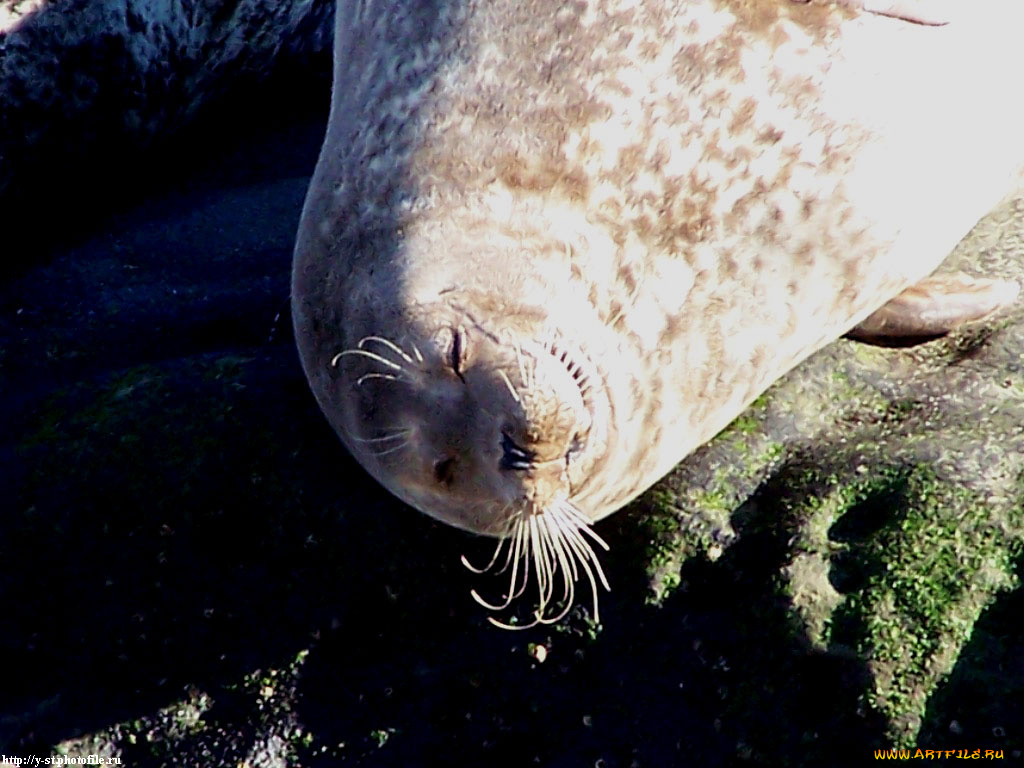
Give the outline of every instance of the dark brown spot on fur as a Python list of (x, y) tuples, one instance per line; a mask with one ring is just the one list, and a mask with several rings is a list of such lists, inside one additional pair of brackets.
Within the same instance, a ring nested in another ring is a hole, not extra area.
[(757, 105), (756, 99), (751, 98), (747, 98), (735, 112), (732, 119), (729, 124), (729, 131), (733, 133), (739, 133), (747, 129), (752, 124)]
[(805, 221), (812, 217), (815, 204), (814, 200), (810, 198), (806, 198), (802, 200), (801, 212)]
[(745, 29), (768, 40), (774, 47), (789, 41), (778, 23), (783, 20), (791, 20), (820, 42), (835, 32), (842, 21), (855, 15), (854, 11), (842, 4), (841, 0), (812, 0), (808, 2), (793, 0), (718, 0), (719, 6), (732, 12)]
[(638, 288), (638, 282), (633, 267), (628, 264), (624, 264), (617, 270), (617, 277), (627, 289), (627, 295), (632, 296)]

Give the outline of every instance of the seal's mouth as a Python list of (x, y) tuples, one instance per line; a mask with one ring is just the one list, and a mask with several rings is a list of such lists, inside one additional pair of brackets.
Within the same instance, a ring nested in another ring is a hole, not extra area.
[[(531, 615), (524, 621), (504, 621), (492, 616), (487, 619), (498, 628), (519, 630), (560, 621), (570, 612), (575, 601), (577, 583), (584, 577), (591, 588), (594, 621), (599, 622), (599, 585), (608, 591), (610, 587), (598, 558), (598, 550), (609, 550), (607, 543), (594, 531), (588, 517), (570, 501), (590, 480), (590, 474), (580, 462), (593, 432), (591, 425), (598, 421), (598, 383), (602, 379), (597, 368), (582, 351), (574, 351), (554, 335), (542, 341), (524, 344), (511, 340), (523, 386), (530, 388), (542, 386), (544, 379), (535, 377), (536, 370), (563, 371), (572, 383), (564, 392), (575, 391), (589, 423), (573, 434), (564, 455), (543, 457), (504, 429), (501, 434), (501, 469), (529, 473), (555, 471), (570, 482), (551, 497), (531, 497), (520, 505), (506, 507), (507, 524), (489, 562), (482, 568), (474, 567), (464, 556), (461, 561), (473, 574), (510, 574), (501, 601), (493, 602), (484, 599), (475, 588), (470, 593), (476, 602), (490, 611), (505, 612), (529, 590), (535, 594)], [(511, 382), (506, 381), (513, 396), (518, 398)]]

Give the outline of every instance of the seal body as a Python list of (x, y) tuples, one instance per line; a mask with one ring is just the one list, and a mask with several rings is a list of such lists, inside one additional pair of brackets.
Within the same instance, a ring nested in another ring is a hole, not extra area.
[[(509, 561), (532, 556), (543, 605), (553, 599), (553, 572), (575, 582), (579, 562), (593, 583), (590, 523), (623, 506), (726, 425), (776, 378), (931, 273), (968, 229), (1012, 188), (1024, 163), (1024, 109), (1006, 102), (1003, 79), (1024, 74), (1024, 53), (1012, 39), (1024, 16), (1017, 0), (978, 0), (964, 17), (938, 28), (859, 12), (843, 4), (799, 4), (784, 0), (357, 0), (338, 5), (333, 101), (328, 131), (303, 212), (293, 267), (293, 314), (301, 358), (318, 403), (355, 457), (394, 494), (438, 519), (478, 533), (510, 537)], [(523, 591), (514, 568), (509, 595)]]

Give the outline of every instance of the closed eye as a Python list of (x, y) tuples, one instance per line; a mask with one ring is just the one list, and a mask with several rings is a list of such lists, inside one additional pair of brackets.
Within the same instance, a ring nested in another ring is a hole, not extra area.
[(467, 349), (466, 346), (466, 335), (464, 329), (460, 327), (452, 330), (452, 339), (449, 362), (453, 371), (458, 377), (464, 381), (463, 372), (463, 368), (466, 358)]

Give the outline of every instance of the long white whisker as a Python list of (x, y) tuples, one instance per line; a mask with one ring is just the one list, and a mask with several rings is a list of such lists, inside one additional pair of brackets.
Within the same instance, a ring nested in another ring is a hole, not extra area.
[[(521, 515), (516, 515), (509, 523), (508, 531), (505, 535), (513, 540), (522, 523)], [(505, 560), (500, 569), (496, 570), (496, 576), (505, 573), (508, 569), (512, 561), (513, 553), (513, 548), (511, 545), (507, 550)], [(511, 508), (511, 504), (508, 504), (505, 509)]]
[(564, 618), (572, 608), (572, 601), (575, 596), (575, 580), (569, 579), (564, 564), (561, 567), (562, 583), (564, 587), (562, 591), (562, 608), (559, 612), (552, 616), (545, 616), (543, 610), (538, 607), (537, 614), (537, 620), (538, 624), (556, 624)]
[(361, 376), (356, 380), (355, 385), (360, 387), (364, 382), (365, 380), (377, 378), (380, 379), (394, 381), (404, 381), (402, 377), (384, 373), (369, 373)]
[(399, 438), (405, 438), (412, 434), (413, 429), (400, 429), (377, 437), (369, 438), (362, 438), (354, 436), (350, 434), (348, 436), (352, 441), (362, 443), (374, 443), (383, 442)]
[(521, 557), (524, 534), (526, 526), (523, 520), (518, 520), (514, 536), (514, 553), (511, 559), (512, 569), (508, 594), (504, 603), (496, 606), (484, 601), (476, 590), (471, 590), (471, 596), (480, 604), (489, 610), (498, 611), (503, 610), (508, 607), (511, 603), (522, 591), (516, 592), (516, 583), (518, 578), (519, 562)]
[(551, 537), (552, 532), (544, 516), (539, 516), (538, 527), (540, 534), (540, 550), (538, 558), (538, 569), (543, 566), (545, 575), (544, 579), (543, 602), (544, 606), (550, 603), (554, 590), (554, 586), (558, 571), (557, 562), (553, 555), (553, 544)]
[(508, 538), (501, 538), (498, 542), (493, 555), (487, 565), (482, 568), (474, 567), (465, 555), (461, 555), (461, 561), (464, 566), (473, 573), (477, 575), (481, 575), (491, 570), (499, 557), (502, 550), (508, 542)]
[(389, 339), (379, 336), (371, 335), (363, 338), (357, 345), (358, 349), (363, 349), (365, 342), (374, 341), (383, 344), (391, 349), (397, 354), (401, 356), (405, 361), (412, 365), (415, 364), (412, 358), (400, 347)]
[(387, 359), (378, 354), (362, 349), (349, 349), (339, 353), (332, 358), (331, 365), (335, 367), (341, 357), (349, 355), (359, 355), (381, 363), (394, 370), (400, 371), (404, 370), (402, 366), (395, 362)]
[[(488, 621), (497, 628), (519, 631), (529, 629), (538, 625), (556, 623), (567, 615), (573, 603), (572, 598), (573, 593), (570, 581), (566, 580), (567, 588), (565, 593), (569, 598), (561, 612), (552, 617), (545, 617), (544, 614), (550, 594), (548, 589), (548, 598), (543, 598), (544, 592), (543, 588), (539, 587), (542, 597), (538, 606), (534, 613), (533, 621), (522, 625), (515, 625), (502, 622), (492, 617), (488, 617)], [(538, 530), (544, 530), (543, 536), (552, 534), (546, 522), (540, 520)], [(539, 518), (543, 516), (539, 515), (535, 516)], [(562, 557), (564, 558), (564, 551)]]
[(592, 548), (582, 534), (581, 529), (568, 525), (564, 525), (565, 521), (559, 521), (563, 523), (561, 527), (566, 541), (579, 563), (580, 567), (586, 575), (590, 583), (593, 597), (594, 621), (599, 622), (597, 581), (594, 574), (595, 569), (602, 586), (607, 590), (611, 589), (598, 559)]
[(594, 541), (606, 551), (610, 550), (609, 546), (593, 529), (589, 520), (575, 507), (567, 501), (561, 500), (558, 504), (559, 508), (568, 520), (579, 531), (586, 534)]
[(527, 630), (539, 625), (541, 622), (536, 616), (533, 621), (527, 624), (519, 625), (510, 624), (502, 622), (490, 615), (487, 620), (494, 626), (503, 630), (518, 631)]
[(410, 444), (410, 440), (406, 440), (395, 446), (384, 449), (385, 450), (371, 452), (373, 456), (378, 457), (378, 458), (401, 450), (405, 448)]
[(587, 563), (592, 562), (604, 588), (610, 591), (610, 586), (604, 574), (599, 561), (592, 547), (583, 535), (583, 531), (590, 529), (567, 526), (564, 529), (566, 536), (566, 540), (580, 558), (580, 565), (588, 569)]
[[(573, 604), (572, 598), (574, 593), (572, 586), (574, 581), (569, 578), (564, 550), (559, 544), (557, 549), (555, 543), (560, 539), (557, 527), (552, 527), (552, 521), (548, 520), (549, 516), (546, 512), (541, 523), (545, 531), (547, 540), (552, 549), (561, 553), (555, 555), (558, 559), (559, 567), (549, 562), (549, 583), (546, 598), (538, 608), (536, 614), (537, 622), (544, 624), (556, 623), (567, 615)], [(564, 605), (562, 609), (557, 615), (546, 618), (544, 614), (554, 589), (554, 580), (560, 571), (563, 583), (563, 597)]]
[(524, 361), (521, 347), (517, 340), (511, 338), (510, 340), (517, 362), (520, 374), (520, 379), (525, 386), (529, 389), (531, 387), (530, 378), (527, 373), (527, 369)]
[(547, 532), (545, 525), (538, 514), (530, 514), (531, 548), (530, 558), (536, 574), (538, 597), (537, 613), (542, 616), (546, 608), (550, 595), (549, 563), (546, 559), (546, 552), (544, 538)]
[(505, 372), (498, 368), (498, 374), (505, 384), (513, 398), (518, 403), (522, 401), (519, 394)]
[[(587, 551), (581, 551), (578, 547), (578, 543), (574, 543), (571, 539), (567, 539), (570, 547), (573, 550), (580, 567), (586, 575), (591, 587), (593, 600), (594, 620), (599, 623), (598, 600), (598, 590), (593, 571), (590, 566), (590, 557), (586, 554), (590, 547), (585, 548)], [(601, 578), (603, 584), (606, 583), (599, 564), (594, 560), (595, 565)]]
[[(505, 608), (514, 600), (519, 598), (525, 592), (529, 579), (529, 561), (530, 533), (525, 521), (521, 520), (517, 528), (517, 549), (514, 561), (512, 576), (510, 580), (509, 598), (506, 603)], [(517, 571), (522, 577), (521, 584), (516, 588)], [(521, 570), (519, 567), (521, 562), (524, 566)]]
[[(475, 590), (471, 591), (474, 600), (489, 610), (502, 612), (524, 593), (531, 579), (531, 570), (536, 581), (537, 605), (531, 621), (525, 624), (509, 624), (488, 616), (489, 622), (501, 628), (519, 630), (560, 621), (570, 612), (575, 600), (577, 582), (584, 576), (589, 583), (592, 595), (593, 620), (599, 622), (599, 586), (610, 591), (610, 586), (597, 555), (593, 543), (606, 550), (609, 546), (591, 527), (590, 521), (566, 499), (559, 499), (543, 510), (534, 507), (517, 515), (512, 526), (511, 541), (501, 540), (485, 569), (473, 568), (464, 557), (463, 564), (477, 574), (491, 571), (505, 550), (505, 561), (501, 573), (512, 566), (506, 597), (499, 605), (484, 600)], [(556, 599), (556, 582), (562, 580), (561, 597)], [(556, 611), (548, 616), (549, 607)]]
[[(509, 524), (499, 539), (493, 555), (491, 559), (485, 567), (481, 569), (473, 566), (464, 554), (461, 558), (462, 564), (469, 570), (477, 575), (481, 575), (489, 571), (493, 568), (499, 557), (503, 547), (509, 542), (509, 536), (515, 524), (515, 519), (509, 521)], [(511, 504), (507, 504), (499, 513), (501, 516), (511, 508)], [(510, 555), (506, 557), (506, 563), (502, 570), (503, 571), (507, 566)], [(511, 553), (511, 546), (509, 546), (509, 553)]]
[(551, 522), (552, 532), (552, 539), (563, 580), (563, 594), (562, 598), (570, 606), (572, 605), (575, 591), (575, 582), (577, 578), (577, 573), (574, 561), (566, 550), (564, 538), (558, 525), (558, 520), (554, 518)]
[(574, 527), (564, 517), (560, 509), (552, 508), (552, 515), (551, 524), (556, 534), (557, 540), (564, 556), (567, 567), (566, 572), (566, 578), (574, 583), (578, 578), (578, 571), (576, 565), (576, 559), (574, 555), (574, 550), (568, 548), (568, 542), (566, 530)]
[(537, 368), (535, 364), (533, 367), (528, 368), (528, 379), (526, 385), (528, 390), (533, 390), (537, 385)]

